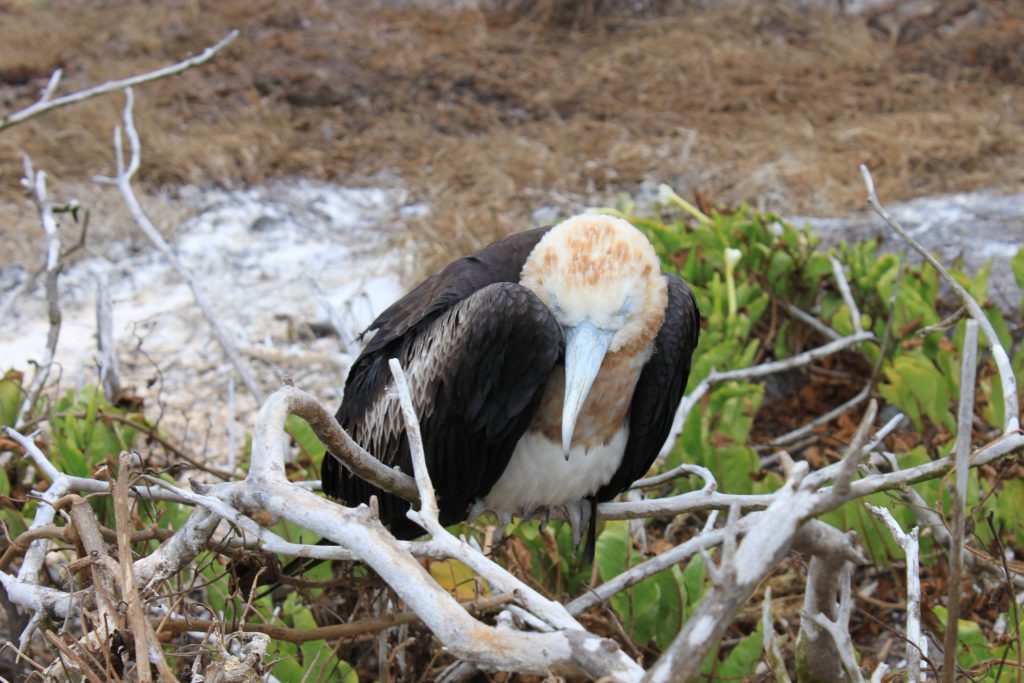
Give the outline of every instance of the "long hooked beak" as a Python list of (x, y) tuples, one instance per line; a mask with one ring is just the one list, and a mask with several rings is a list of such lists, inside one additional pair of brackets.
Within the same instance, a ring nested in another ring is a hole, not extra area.
[(562, 438), (564, 457), (568, 460), (575, 425), (586, 398), (597, 376), (614, 333), (597, 327), (587, 319), (578, 325), (566, 329), (565, 374), (565, 390), (562, 419)]

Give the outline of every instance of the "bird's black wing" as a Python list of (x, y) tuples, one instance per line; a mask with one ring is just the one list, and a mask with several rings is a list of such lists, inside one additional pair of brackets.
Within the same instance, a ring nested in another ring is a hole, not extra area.
[(681, 278), (672, 274), (665, 274), (668, 284), (668, 301), (665, 320), (655, 340), (653, 354), (641, 372), (630, 407), (629, 436), (621, 465), (608, 483), (598, 490), (596, 497), (599, 501), (609, 501), (646, 473), (652, 464), (669, 434), (675, 413), (685, 390), (689, 374), (692, 356), (698, 342), (700, 320), (699, 311), (693, 293)]
[[(380, 460), (412, 474), (408, 443), (396, 398), (387, 391), (392, 379), (387, 360), (398, 357), (406, 371), (422, 429), (428, 467), (439, 499), (443, 524), (463, 520), (468, 506), (487, 493), (500, 476), (539, 403), (549, 374), (562, 354), (562, 332), (550, 312), (533, 293), (517, 284), (523, 263), (544, 231), (520, 233), (448, 266), (383, 313), (369, 329), (377, 331), (350, 372), (337, 420), (357, 442)], [(322, 478), (325, 492), (351, 505), (368, 502), (371, 495), (377, 495), (382, 520), (400, 537), (414, 537), (422, 532), (404, 516), (409, 504), (368, 484), (345, 469), (333, 456), (324, 456)]]
[(457, 303), (483, 287), (498, 282), (519, 282), (521, 271), (527, 257), (551, 226), (513, 234), (469, 256), (456, 260), (427, 279), (380, 314), (364, 333), (368, 340), (363, 352), (365, 357), (399, 341), (411, 331), (428, 324)]

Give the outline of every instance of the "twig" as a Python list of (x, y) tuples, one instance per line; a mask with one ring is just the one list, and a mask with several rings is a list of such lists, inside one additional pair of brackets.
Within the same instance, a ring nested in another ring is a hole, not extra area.
[(131, 524), (128, 489), (129, 473), (133, 455), (123, 451), (119, 457), (118, 471), (113, 493), (117, 538), (118, 555), (122, 587), (122, 598), (127, 604), (128, 619), (134, 638), (137, 675), (140, 682), (147, 683), (152, 680), (149, 664), (153, 660), (161, 671), (167, 666), (163, 659), (163, 654), (155, 644), (151, 644), (148, 636), (151, 628), (145, 617), (142, 603), (135, 577), (130, 536)]
[[(267, 634), (274, 640), (298, 643), (320, 640), (348, 639), (388, 629), (403, 624), (414, 624), (422, 621), (414, 611), (404, 611), (383, 616), (366, 618), (329, 626), (302, 629), (277, 626), (258, 623), (241, 623), (234, 627), (241, 631)], [(166, 620), (159, 630), (174, 633), (204, 631), (222, 622), (201, 619), (181, 618)], [(471, 613), (478, 614), (486, 613), (515, 601), (513, 596), (506, 594), (499, 594), (461, 603), (462, 607)]]
[(845, 563), (840, 573), (839, 580), (841, 590), (840, 597), (837, 607), (837, 615), (835, 619), (831, 619), (820, 613), (808, 614), (803, 615), (828, 633), (834, 641), (846, 679), (858, 683), (864, 683), (863, 675), (857, 662), (849, 631), (849, 621), (852, 609), (851, 587), (852, 569), (850, 563)]
[(348, 327), (342, 319), (338, 311), (336, 310), (317, 280), (313, 278), (308, 278), (316, 294), (319, 304), (324, 308), (331, 325), (338, 334), (339, 344), (341, 352), (347, 354), (356, 347), (357, 341), (352, 335)]
[(962, 563), (962, 552), (964, 540), (967, 492), (969, 469), (969, 457), (971, 448), (977, 359), (978, 323), (974, 320), (967, 320), (965, 331), (961, 369), (957, 437), (955, 447), (955, 487), (952, 510), (952, 536), (950, 545), (947, 602), (948, 615), (945, 633), (943, 679), (944, 683), (954, 683), (956, 672)]
[(714, 369), (687, 395), (682, 399), (674, 417), (669, 435), (659, 454), (660, 458), (668, 455), (682, 431), (689, 413), (710, 390), (712, 384), (728, 381), (746, 381), (801, 367), (854, 345), (869, 341), (877, 341), (875, 335), (868, 331), (860, 331), (782, 360), (765, 363), (750, 367), (721, 372)]
[(848, 310), (855, 333), (863, 330), (859, 309), (852, 295), (849, 284), (845, 275), (842, 265), (835, 256), (830, 255), (829, 258), (840, 294)]
[(851, 484), (866, 450), (865, 446), (877, 414), (877, 402), (872, 399), (869, 403), (864, 415), (842, 461), (833, 485), (833, 494), (848, 498)]
[[(90, 567), (98, 613), (99, 637), (101, 643), (109, 634), (108, 629), (115, 629), (123, 627), (121, 616), (116, 607), (119, 601), (113, 578), (99, 563), (93, 562)], [(108, 547), (102, 536), (100, 526), (93, 510), (87, 501), (79, 497), (75, 496), (71, 504), (70, 519), (77, 532), (87, 556), (97, 560), (101, 558), (109, 557)]]
[[(264, 425), (271, 429), (288, 414), (293, 414), (305, 420), (324, 446), (348, 468), (359, 477), (379, 488), (399, 496), (411, 502), (419, 502), (419, 494), (414, 479), (398, 469), (389, 467), (374, 457), (357, 444), (340, 426), (329, 411), (325, 409), (315, 397), (294, 387), (279, 388), (264, 404), (257, 420), (257, 429)], [(277, 461), (267, 453), (254, 454), (253, 462), (275, 467)], [(259, 444), (273, 445), (275, 434), (267, 433), (254, 441)], [(249, 474), (253, 473), (252, 465)]]
[(875, 212), (932, 266), (958, 296), (974, 320), (978, 323), (988, 342), (1001, 380), (1005, 410), (1004, 435), (1016, 432), (1020, 427), (1020, 413), (1015, 375), (1006, 350), (1002, 345), (994, 329), (978, 303), (938, 260), (908, 233), (883, 207), (878, 198), (870, 172), (864, 164), (859, 167), (868, 193), (868, 202)]
[(771, 586), (766, 588), (762, 606), (762, 647), (767, 659), (776, 683), (792, 683), (781, 651), (779, 639), (774, 629), (771, 611)]
[(120, 125), (115, 127), (114, 140), (117, 173), (114, 178), (96, 177), (97, 182), (114, 185), (118, 188), (136, 224), (165, 257), (174, 269), (186, 282), (220, 346), (258, 403), (263, 403), (264, 395), (246, 363), (221, 327), (218, 318), (198, 281), (188, 268), (183, 264), (149, 219), (137, 198), (131, 184), (132, 178), (140, 166), (141, 143), (134, 125), (132, 109), (134, 100), (132, 88), (125, 88), (126, 103), (123, 113), (124, 131), (128, 138), (130, 147), (130, 158), (126, 168)]
[(921, 681), (921, 658), (927, 655), (927, 639), (922, 635), (920, 615), (921, 588), (920, 583), (918, 530), (915, 526), (909, 533), (905, 533), (891, 514), (886, 508), (866, 503), (868, 510), (883, 522), (906, 555), (907, 597), (906, 613), (907, 617), (906, 636), (908, 645), (906, 654), (908, 681)]
[(8, 115), (0, 120), (0, 132), (6, 129), (52, 110), (81, 102), (97, 96), (168, 77), (207, 62), (237, 37), (239, 33), (237, 29), (231, 31), (222, 39), (199, 54), (172, 65), (142, 74), (122, 79), (111, 81), (55, 99), (52, 98), (60, 79), (62, 73), (59, 69), (54, 72), (47, 87), (39, 101), (26, 108)]
[(967, 311), (965, 306), (961, 306), (956, 311), (937, 323), (920, 328), (915, 332), (916, 336), (923, 338), (930, 334), (938, 332), (944, 332), (954, 326), (963, 318)]
[(114, 341), (112, 306), (107, 274), (103, 272), (96, 275), (97, 285), (97, 305), (96, 312), (99, 377), (105, 396), (112, 405), (116, 403), (120, 393), (120, 382), (115, 340)]
[(790, 444), (812, 433), (815, 428), (821, 425), (826, 424), (867, 400), (871, 391), (871, 387), (869, 383), (851, 399), (800, 427), (773, 439), (766, 446), (770, 448), (776, 448)]
[(24, 171), (23, 183), (30, 193), (39, 213), (48, 244), (45, 277), (45, 288), (48, 307), (49, 328), (47, 341), (42, 360), (38, 365), (29, 388), (13, 425), (18, 425), (31, 414), (46, 382), (55, 354), (61, 327), (61, 311), (59, 306), (58, 281), (61, 268), (59, 231), (47, 190), (45, 170), (34, 171), (30, 157), (26, 154), (23, 159)]
[(643, 489), (656, 487), (685, 475), (695, 475), (700, 477), (703, 481), (702, 491), (712, 492), (717, 489), (717, 483), (712, 472), (704, 467), (687, 464), (682, 464), (672, 469), (651, 477), (637, 480), (631, 485), (630, 489)]
[(174, 575), (191, 562), (203, 550), (207, 548), (210, 540), (221, 518), (202, 507), (195, 507), (187, 521), (156, 549), (135, 561), (133, 571), (140, 589), (144, 591)]
[(779, 301), (782, 308), (793, 317), (803, 323), (810, 327), (828, 339), (835, 340), (841, 339), (842, 335), (837, 331), (826, 325), (818, 319), (799, 308), (785, 301)]
[[(62, 490), (61, 495), (71, 490), (83, 493), (105, 493), (111, 490), (108, 482), (95, 479), (66, 475), (58, 471), (32, 440), (24, 436), (17, 431), (3, 425), (0, 430), (23, 448), (43, 475), (52, 482), (43, 495), (45, 500), (55, 486)], [(150, 500), (161, 500), (181, 503), (186, 501), (178, 496), (155, 487), (141, 486), (133, 486), (132, 491), (133, 495)]]

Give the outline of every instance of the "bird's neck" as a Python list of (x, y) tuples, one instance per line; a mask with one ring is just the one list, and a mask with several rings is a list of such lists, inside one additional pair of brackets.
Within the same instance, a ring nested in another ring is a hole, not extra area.
[[(587, 450), (606, 444), (619, 432), (628, 420), (633, 394), (640, 372), (650, 356), (653, 345), (649, 344), (645, 349), (607, 354), (577, 420), (573, 434), (572, 447), (582, 447)], [(530, 429), (541, 433), (554, 443), (561, 443), (561, 426), (565, 378), (563, 366), (558, 366), (549, 378), (540, 408), (534, 417)]]

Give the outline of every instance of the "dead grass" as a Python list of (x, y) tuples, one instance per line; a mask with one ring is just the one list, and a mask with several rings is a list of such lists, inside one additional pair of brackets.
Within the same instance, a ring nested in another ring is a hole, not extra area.
[[(223, 58), (202, 69), (140, 90), (136, 112), (145, 147), (141, 181), (150, 187), (182, 183), (237, 184), (294, 174), (354, 183), (395, 176), (411, 190), (413, 199), (430, 201), (432, 215), (411, 225), (427, 259), (453, 253), (529, 223), (532, 210), (549, 204), (562, 211), (636, 190), (643, 181), (664, 181), (724, 204), (748, 201), (799, 213), (841, 212), (860, 206), (863, 194), (855, 170), (860, 162), (872, 164), (881, 194), (889, 201), (930, 193), (1019, 186), (1024, 177), (1023, 7), (1008, 0), (981, 1), (968, 14), (862, 19), (798, 13), (781, 4), (754, 3), (729, 10), (688, 10), (680, 17), (588, 21), (580, 31), (544, 21), (488, 18), (477, 11), (439, 15), (421, 11), (365, 10), (352, 3), (329, 6), (310, 0), (283, 7), (271, 2), (157, 3), (110, 2), (33, 4), (0, 0), (0, 106), (11, 110), (30, 102), (52, 67), (66, 68), (65, 91), (179, 59), (239, 26), (243, 35)], [(28, 151), (60, 181), (82, 180), (111, 169), (110, 133), (122, 102), (112, 97), (53, 114), (0, 135), (0, 193), (15, 198), (22, 150)]]

